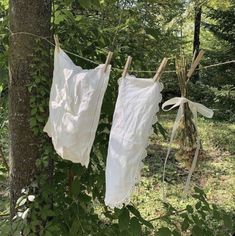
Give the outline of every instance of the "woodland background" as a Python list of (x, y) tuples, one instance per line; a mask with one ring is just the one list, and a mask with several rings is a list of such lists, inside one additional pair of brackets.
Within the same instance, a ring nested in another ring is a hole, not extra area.
[[(108, 139), (117, 92), (117, 81), (122, 73), (118, 71), (112, 71), (109, 85), (103, 102), (101, 118), (91, 156), (91, 162), (87, 170), (78, 164), (60, 160), (54, 151), (50, 140), (42, 131), (48, 116), (48, 103), (53, 67), (53, 46), (47, 41), (53, 42), (53, 34), (58, 34), (62, 48), (103, 64), (110, 49), (114, 52), (112, 63), (114, 67), (123, 68), (128, 54), (134, 58), (130, 70), (155, 71), (164, 57), (170, 58), (166, 71), (175, 69), (175, 58), (183, 53), (190, 63), (194, 50), (205, 49), (205, 54), (199, 67), (235, 59), (235, 17), (234, 10), (235, 4), (233, 0), (184, 0), (163, 1), (159, 0), (134, 1), (122, 0), (77, 0), (11, 1), (1, 0), (0, 5), (0, 194), (0, 235), (41, 235), (45, 236), (58, 235), (70, 236), (83, 235), (175, 235), (232, 235), (235, 231), (235, 186), (234, 164), (235, 150), (235, 77), (235, 68), (233, 63), (201, 70), (195, 73), (189, 84), (188, 97), (193, 101), (201, 103), (214, 110), (214, 116), (211, 120), (199, 118), (199, 129), (203, 147), (203, 153), (193, 177), (190, 197), (184, 198), (182, 191), (187, 174), (187, 168), (184, 162), (175, 156), (179, 147), (176, 141), (167, 169), (168, 195), (168, 204), (161, 201), (161, 185), (163, 164), (168, 142), (176, 111), (168, 113), (160, 112), (159, 121), (154, 127), (155, 133), (152, 137), (142, 175), (142, 179), (132, 199), (132, 203), (121, 209), (110, 210), (104, 206), (104, 174)], [(163, 101), (180, 94), (176, 73), (164, 73), (160, 80), (164, 84)], [(94, 68), (93, 64), (74, 55), (70, 55), (74, 62), (84, 68)], [(154, 73), (132, 72), (137, 76), (151, 78)]]

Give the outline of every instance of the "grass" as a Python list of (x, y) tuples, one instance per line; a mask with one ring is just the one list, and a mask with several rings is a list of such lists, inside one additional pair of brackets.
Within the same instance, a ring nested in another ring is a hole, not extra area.
[[(228, 211), (235, 211), (235, 155), (235, 126), (234, 124), (210, 120), (210, 119), (199, 118), (199, 130), (202, 141), (205, 157), (198, 160), (198, 166), (193, 175), (191, 183), (191, 193), (194, 186), (198, 186), (204, 190), (210, 203), (213, 203)], [(164, 160), (167, 150), (167, 142), (161, 137), (152, 137), (151, 144), (148, 149), (148, 156), (144, 162), (144, 168), (142, 172), (142, 178), (133, 198), (133, 202), (138, 208), (145, 219), (152, 219), (165, 214), (165, 210), (162, 201), (162, 177)], [(178, 148), (177, 143), (173, 145), (173, 149), (168, 162), (166, 175), (167, 189), (167, 201), (179, 210), (184, 209), (187, 204), (193, 204), (195, 200), (191, 197), (186, 197), (183, 193), (184, 185), (187, 177), (188, 171), (181, 166), (174, 158), (174, 154)], [(160, 122), (167, 130), (169, 135), (173, 125), (175, 114), (160, 114)], [(163, 225), (161, 221), (154, 221), (155, 226)]]
[[(235, 211), (235, 167), (235, 125), (231, 123), (221, 122), (203, 118), (199, 118), (199, 129), (205, 155), (205, 158), (199, 160), (197, 168), (193, 175), (191, 186), (191, 191), (194, 186), (198, 186), (204, 189), (209, 201), (228, 211)], [(132, 203), (138, 208), (145, 219), (149, 220), (160, 217), (166, 213), (162, 200), (162, 180), (163, 164), (167, 149), (167, 142), (162, 136), (153, 136), (151, 139), (151, 144), (148, 148), (148, 155), (144, 162), (141, 181), (136, 190), (132, 198)], [(167, 199), (169, 203), (173, 205), (176, 209), (180, 210), (185, 208), (187, 204), (193, 204), (195, 200), (191, 197), (186, 198), (183, 193), (183, 189), (187, 176), (188, 171), (181, 166), (174, 158), (174, 154), (178, 148), (177, 143), (174, 143), (167, 167), (166, 177), (167, 187)], [(0, 165), (0, 216), (9, 212), (9, 203), (7, 174), (3, 165)], [(169, 135), (176, 114), (160, 114), (159, 121), (167, 130)], [(7, 122), (2, 127), (0, 138), (3, 149), (6, 156), (8, 155), (7, 128)], [(153, 220), (154, 227), (158, 227), (167, 224), (160, 220)], [(4, 223), (4, 217), (0, 217), (0, 228)], [(1, 117), (2, 121), (7, 117)]]

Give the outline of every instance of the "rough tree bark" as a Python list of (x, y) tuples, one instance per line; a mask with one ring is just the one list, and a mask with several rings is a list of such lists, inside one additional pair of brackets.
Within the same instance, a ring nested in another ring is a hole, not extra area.
[[(31, 131), (29, 123), (31, 107), (30, 106), (30, 95), (27, 88), (27, 85), (32, 82), (30, 65), (35, 53), (36, 40), (39, 40), (31, 35), (23, 34), (13, 34), (17, 32), (26, 32), (46, 37), (50, 36), (51, 0), (10, 0), (9, 3), (10, 29), (13, 33), (10, 37), (9, 60), (9, 117), (10, 139), (10, 187), (11, 209), (11, 216), (15, 215), (15, 205), (16, 201), (20, 195), (21, 189), (28, 185), (34, 177), (35, 169), (35, 162), (38, 157), (38, 141)], [(48, 49), (46, 42), (44, 47)]]
[[(200, 0), (196, 0), (195, 3), (195, 11), (194, 28), (194, 34), (193, 49), (193, 53), (196, 52), (195, 57), (195, 59), (197, 55), (198, 55), (200, 47), (200, 31), (201, 23), (202, 7), (200, 3)], [(199, 75), (199, 71), (197, 70), (196, 70), (193, 77), (191, 78), (192, 82), (195, 82), (199, 80), (200, 79)]]

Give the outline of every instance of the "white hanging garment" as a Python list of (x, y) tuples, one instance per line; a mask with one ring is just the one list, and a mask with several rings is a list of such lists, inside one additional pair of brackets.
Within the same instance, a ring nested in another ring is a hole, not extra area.
[(153, 79), (143, 79), (128, 75), (124, 78), (121, 78), (119, 82), (119, 92), (115, 108), (109, 142), (106, 170), (106, 185), (105, 204), (112, 208), (116, 207), (121, 208), (123, 204), (127, 205), (130, 201), (130, 197), (139, 178), (143, 159), (146, 155), (146, 148), (148, 143), (148, 139), (152, 130), (152, 124), (156, 122), (156, 114), (159, 110), (159, 104), (162, 98), (161, 93), (162, 87), (159, 82), (154, 82)]
[(53, 80), (50, 94), (49, 109), (49, 119), (43, 130), (52, 138), (53, 145), (56, 151), (63, 159), (70, 160), (75, 163), (80, 163), (87, 167), (89, 163), (90, 153), (95, 137), (96, 130), (98, 125), (100, 114), (103, 97), (107, 87), (111, 66), (109, 65), (105, 73), (104, 70), (105, 65), (100, 65), (94, 69), (88, 70), (84, 70), (80, 67), (75, 65), (65, 52), (61, 49), (55, 50)]

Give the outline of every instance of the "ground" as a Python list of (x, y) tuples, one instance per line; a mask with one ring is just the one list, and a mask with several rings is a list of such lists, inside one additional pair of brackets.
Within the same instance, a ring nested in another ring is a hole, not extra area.
[[(191, 183), (191, 191), (195, 185), (201, 188), (206, 192), (209, 202), (217, 205), (228, 211), (235, 211), (235, 134), (235, 124), (217, 121), (210, 119), (199, 118), (199, 130), (202, 141), (204, 157), (199, 159), (197, 168), (193, 175)], [(148, 149), (148, 155), (144, 162), (144, 168), (142, 172), (142, 179), (134, 194), (133, 201), (145, 218), (150, 220), (165, 214), (162, 202), (162, 181), (163, 165), (167, 150), (167, 143), (162, 136), (153, 136), (151, 140), (151, 144)], [(179, 210), (184, 209), (187, 204), (193, 203), (193, 198), (187, 197), (183, 194), (183, 189), (188, 173), (187, 169), (183, 168), (180, 163), (174, 160), (174, 154), (178, 149), (177, 140), (173, 146), (167, 166), (166, 176), (167, 186), (167, 201)], [(167, 129), (169, 135), (174, 122), (175, 114), (173, 113), (169, 115), (162, 113), (159, 118), (160, 123)], [(153, 221), (155, 225), (161, 224), (160, 220)]]
[[(235, 124), (226, 122), (218, 121), (214, 119), (209, 119), (199, 118), (199, 129), (204, 151), (204, 157), (199, 159), (198, 166), (192, 177), (191, 187), (196, 186), (203, 188), (208, 198), (209, 202), (214, 203), (228, 211), (235, 211), (235, 167)], [(132, 203), (138, 208), (145, 219), (150, 220), (154, 218), (161, 217), (165, 212), (162, 201), (162, 180), (163, 164), (167, 149), (167, 141), (160, 135), (151, 137), (151, 144), (148, 148), (148, 155), (144, 162), (141, 181), (136, 190), (132, 199)], [(167, 185), (167, 201), (173, 205), (178, 210), (184, 209), (187, 204), (191, 204), (194, 200), (190, 197), (186, 198), (182, 191), (187, 177), (187, 170), (181, 166), (178, 162), (174, 160), (174, 153), (178, 150), (177, 141), (173, 146), (169, 161), (167, 167), (166, 177)], [(0, 228), (4, 221), (5, 216), (9, 211), (9, 207), (8, 184), (3, 165), (0, 165)], [(160, 123), (167, 129), (169, 136), (176, 113), (169, 114), (164, 113), (160, 114), (159, 119)], [(1, 136), (1, 141), (4, 147), (5, 153), (7, 153), (7, 146), (8, 146), (6, 129), (2, 129)], [(153, 223), (156, 226), (162, 225), (161, 220), (154, 220)]]

